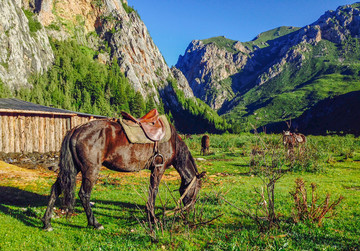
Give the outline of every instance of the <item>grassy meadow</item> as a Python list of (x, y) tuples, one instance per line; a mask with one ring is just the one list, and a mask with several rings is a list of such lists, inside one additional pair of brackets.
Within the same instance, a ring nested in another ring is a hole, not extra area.
[[(42, 230), (41, 218), (45, 210), (50, 188), (57, 175), (51, 171), (22, 169), (0, 161), (0, 250), (176, 250), (300, 250), (356, 250), (360, 248), (360, 139), (350, 136), (309, 136), (306, 145), (300, 150), (296, 149), (288, 156), (282, 145), (281, 135), (226, 134), (222, 135), (210, 135), (210, 155), (200, 156), (200, 147), (201, 135), (195, 135), (185, 140), (197, 162), (199, 172), (207, 171), (195, 209), (188, 213), (164, 213), (175, 208), (179, 193), (180, 179), (174, 168), (167, 170), (161, 182), (156, 204), (156, 212), (160, 222), (158, 228), (151, 232), (148, 227), (144, 211), (150, 172), (146, 170), (136, 173), (118, 173), (104, 169), (93, 191), (91, 201), (95, 203), (93, 209), (98, 221), (104, 225), (105, 230), (95, 230), (87, 227), (86, 215), (77, 196), (75, 215), (69, 219), (63, 216), (57, 203), (52, 223), (54, 231), (46, 232)], [(342, 195), (344, 199), (331, 211), (321, 217), (321, 221), (308, 217), (300, 218), (294, 202), (295, 180), (300, 177), (305, 183), (308, 199), (306, 205), (309, 211), (313, 210), (322, 212)], [(274, 220), (271, 226), (267, 220), (267, 194), (262, 193), (264, 186), (275, 173), (276, 179), (274, 190)], [(311, 197), (311, 183), (317, 183), (317, 199)], [(322, 203), (329, 193), (329, 204)]]

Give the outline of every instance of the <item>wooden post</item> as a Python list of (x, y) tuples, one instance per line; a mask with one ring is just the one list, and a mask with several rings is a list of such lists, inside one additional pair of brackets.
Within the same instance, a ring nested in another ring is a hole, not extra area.
[(50, 150), (50, 118), (48, 117), (43, 118), (45, 119), (45, 139), (44, 143), (45, 147), (44, 148), (44, 152), (49, 152)]
[(56, 150), (55, 147), (55, 140), (56, 142), (55, 135), (55, 121), (54, 117), (51, 117), (50, 120), (50, 143), (51, 141), (50, 147), (50, 151), (54, 151)]
[(39, 133), (39, 152), (41, 153), (45, 153), (45, 134), (45, 118), (44, 116), (40, 116), (39, 119), (39, 131), (38, 129)]
[(3, 133), (4, 131), (3, 138), (3, 149), (5, 153), (8, 153), (9, 151), (9, 132), (8, 134), (9, 130), (8, 127), (9, 121), (7, 120), (9, 120), (8, 116), (4, 116), (3, 119), (4, 119), (2, 124), (3, 128)]
[(2, 141), (3, 143), (2, 132), (3, 132), (2, 128), (3, 118), (2, 120), (3, 116), (0, 116), (0, 152), (3, 152), (3, 146)]
[(14, 117), (11, 113), (8, 118), (9, 118), (9, 126), (8, 130), (9, 129), (7, 133), (9, 134), (9, 152), (15, 152), (15, 140), (14, 123)]
[(25, 152), (27, 153), (32, 152), (32, 139), (33, 135), (31, 133), (31, 118), (27, 116), (25, 118), (25, 135), (26, 139)]
[(33, 118), (32, 116), (33, 122), (33, 135), (34, 139), (33, 144), (33, 151), (35, 152), (39, 152), (39, 118), (38, 116), (34, 116)]
[(14, 118), (14, 131), (15, 131), (14, 136), (15, 142), (14, 141), (15, 146), (15, 149), (14, 149), (16, 153), (20, 153), (21, 136), (21, 132), (20, 123), (19, 115), (16, 115)]
[(55, 123), (57, 124), (56, 129), (56, 147), (55, 151), (59, 151), (60, 149), (61, 140), (62, 136), (62, 126), (63, 118), (61, 117), (57, 118), (54, 120), (58, 122)]
[(26, 139), (25, 134), (25, 117), (23, 116), (19, 116), (19, 126), (20, 124), (19, 128), (20, 142), (20, 150), (21, 152), (25, 152)]

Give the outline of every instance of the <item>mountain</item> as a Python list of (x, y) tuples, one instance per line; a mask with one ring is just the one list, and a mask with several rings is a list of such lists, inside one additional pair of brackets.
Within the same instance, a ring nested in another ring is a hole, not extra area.
[(252, 71), (261, 64), (257, 59), (253, 59), (255, 53), (258, 49), (268, 47), (271, 40), (275, 39), (297, 30), (299, 28), (291, 27), (281, 27), (258, 35), (253, 41), (244, 43), (221, 37), (216, 37), (204, 40), (196, 40), (192, 41), (186, 50), (184, 56), (180, 56), (176, 66), (179, 69), (183, 72), (194, 92), (195, 96), (203, 100), (214, 109), (220, 109), (226, 100), (231, 100), (235, 95), (237, 88), (233, 83), (231, 76), (243, 70)]
[(302, 28), (288, 27), (283, 26), (260, 34), (250, 42), (240, 42), (221, 37), (192, 41), (186, 50), (184, 55), (179, 57), (176, 67), (183, 72), (193, 90), (196, 97), (200, 98), (225, 117), (230, 124), (234, 125), (234, 131), (246, 131), (278, 122), (298, 118), (306, 111), (317, 105), (320, 101), (360, 90), (360, 47), (358, 39), (360, 35), (360, 2), (351, 5), (339, 6), (336, 11), (328, 11), (315, 22)]
[(185, 132), (198, 128), (198, 132), (221, 132), (229, 127), (219, 115), (202, 102), (194, 97), (193, 92), (182, 72), (175, 68), (169, 69), (162, 55), (152, 39), (145, 25), (134, 8), (128, 5), (126, 0), (70, 0), (64, 1), (42, 0), (1, 0), (0, 5), (0, 82), (1, 97), (12, 95), (25, 100), (45, 105), (85, 112), (110, 116), (119, 116), (120, 109), (130, 112), (137, 116), (143, 115), (148, 110), (156, 107), (162, 112), (166, 112), (180, 130)]

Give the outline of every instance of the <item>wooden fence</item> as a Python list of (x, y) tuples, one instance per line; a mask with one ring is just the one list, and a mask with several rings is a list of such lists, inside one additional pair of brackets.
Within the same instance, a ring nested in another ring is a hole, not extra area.
[(0, 112), (0, 152), (9, 153), (27, 153), (36, 152), (43, 153), (55, 151), (59, 151), (64, 136), (68, 130), (80, 124), (93, 120), (94, 116), (83, 116), (76, 114), (62, 113), (51, 113), (41, 112), (34, 114), (30, 112)]

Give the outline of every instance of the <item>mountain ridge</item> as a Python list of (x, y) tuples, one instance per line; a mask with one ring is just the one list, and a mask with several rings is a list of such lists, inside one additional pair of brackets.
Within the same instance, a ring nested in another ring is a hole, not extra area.
[[(208, 43), (195, 40), (191, 42), (184, 55), (180, 57), (176, 65), (185, 75), (194, 91), (194, 95), (203, 100), (225, 117), (230, 124), (234, 124), (238, 128), (234, 131), (251, 130), (253, 126), (266, 126), (267, 124), (298, 117), (305, 111), (330, 95), (341, 95), (345, 92), (360, 90), (358, 73), (360, 69), (359, 55), (360, 17), (360, 3), (350, 5), (340, 6), (334, 11), (327, 11), (314, 22), (301, 28), (291, 27), (281, 27), (261, 33), (250, 42), (241, 42), (233, 40), (226, 46), (224, 41), (219, 47), (216, 42), (209, 43), (212, 39), (202, 40)], [(331, 80), (328, 85), (320, 81), (328, 76), (339, 81), (332, 91), (328, 89), (334, 84)], [(213, 89), (218, 90), (224, 81), (227, 86), (222, 89), (231, 89), (224, 95), (218, 95)], [(236, 43), (242, 45), (243, 51), (231, 51)], [(275, 37), (276, 31), (290, 29), (290, 32), (279, 33), (279, 37)], [(201, 85), (206, 92), (200, 92), (196, 90), (196, 85)], [(242, 64), (237, 64), (234, 57), (242, 57)], [(352, 85), (345, 85), (351, 77)], [(347, 77), (339, 79), (336, 74)], [(318, 78), (321, 84), (315, 85)], [(193, 62), (201, 62), (201, 64), (190, 64)], [(217, 57), (223, 53), (226, 57)], [(250, 45), (257, 41), (257, 46)], [(226, 69), (236, 69), (233, 71), (226, 71)], [(341, 85), (344, 89), (335, 87)], [(212, 76), (222, 76), (217, 78)]]

